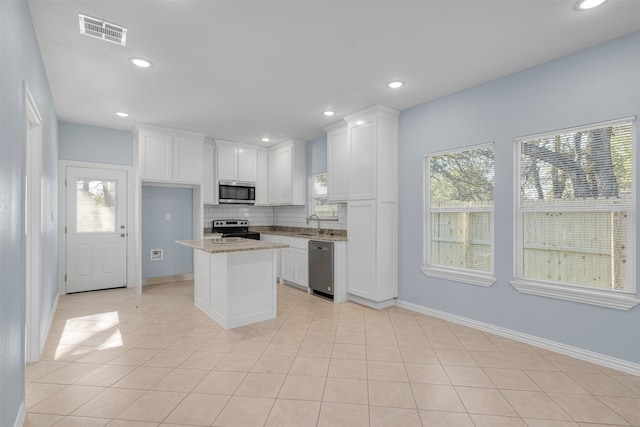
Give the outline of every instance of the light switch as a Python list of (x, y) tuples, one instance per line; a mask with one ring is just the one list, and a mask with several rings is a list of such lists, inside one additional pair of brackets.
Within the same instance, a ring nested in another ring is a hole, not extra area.
[(165, 213), (165, 219), (166, 221), (170, 221), (171, 219), (171, 214), (169, 213)]

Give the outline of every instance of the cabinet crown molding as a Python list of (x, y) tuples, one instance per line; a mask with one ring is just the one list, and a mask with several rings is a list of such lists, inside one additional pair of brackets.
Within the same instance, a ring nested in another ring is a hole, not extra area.
[(231, 145), (236, 147), (250, 149), (260, 151), (265, 151), (269, 148), (249, 143), (244, 143), (227, 140), (220, 139), (216, 139), (218, 138), (210, 140), (212, 141), (217, 145), (223, 144), (226, 145)]
[(290, 139), (268, 147), (270, 151), (275, 149), (296, 144), (307, 144), (307, 141), (295, 139)]
[(363, 116), (371, 114), (376, 114), (390, 118), (394, 119), (398, 117), (400, 111), (384, 105), (380, 104), (375, 104), (375, 105), (353, 113), (345, 116), (344, 120), (348, 122), (360, 119)]
[(185, 130), (154, 125), (142, 123), (135, 123), (131, 130), (131, 132), (134, 136), (139, 134), (139, 132), (161, 132), (167, 134), (171, 134), (175, 136), (180, 136), (187, 137), (196, 138), (204, 140), (207, 136), (207, 134)]
[(338, 122), (332, 124), (328, 126), (323, 128), (323, 130), (327, 133), (346, 131), (347, 127), (347, 122), (343, 119)]

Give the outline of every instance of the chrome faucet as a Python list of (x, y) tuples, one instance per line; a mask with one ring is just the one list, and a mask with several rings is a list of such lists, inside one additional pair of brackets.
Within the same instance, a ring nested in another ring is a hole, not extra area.
[(317, 214), (313, 214), (306, 218), (306, 224), (309, 224), (310, 220), (315, 219), (317, 222), (317, 228), (316, 232), (319, 236), (320, 232), (320, 219)]

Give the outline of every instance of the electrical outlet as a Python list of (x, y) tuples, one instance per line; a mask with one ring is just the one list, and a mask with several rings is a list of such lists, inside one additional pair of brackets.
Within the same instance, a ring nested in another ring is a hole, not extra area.
[(163, 249), (152, 249), (150, 252), (150, 259), (153, 260), (163, 260)]

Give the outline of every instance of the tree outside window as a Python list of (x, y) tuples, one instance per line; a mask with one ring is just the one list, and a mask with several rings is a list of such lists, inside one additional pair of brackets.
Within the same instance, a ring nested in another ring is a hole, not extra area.
[(635, 211), (633, 181), (633, 157), (634, 121), (622, 120), (517, 139), (519, 154), (520, 186), (517, 210), (517, 238), (516, 279), (595, 288), (634, 293), (633, 266), (635, 262)]
[(338, 215), (337, 211), (338, 207), (338, 204), (329, 203), (327, 199), (327, 173), (309, 175), (309, 215), (316, 214), (322, 219), (337, 219)]
[(458, 279), (476, 284), (487, 285), (493, 283), (493, 210), (494, 188), (494, 149), (492, 144), (428, 155), (425, 159), (425, 255), (423, 271), (428, 275)]

